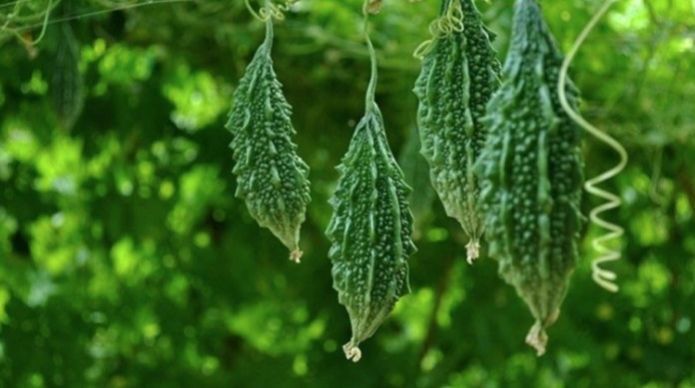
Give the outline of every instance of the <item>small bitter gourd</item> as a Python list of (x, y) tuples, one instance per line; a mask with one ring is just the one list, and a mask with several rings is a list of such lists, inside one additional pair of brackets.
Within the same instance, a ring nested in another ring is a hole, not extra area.
[[(556, 320), (578, 258), (578, 244), (582, 217), (579, 211), (583, 177), (582, 171), (583, 163), (580, 150), (580, 129), (568, 116), (559, 101), (557, 84), (563, 57), (544, 21), (540, 7), (535, 0), (516, 0), (512, 39), (503, 72), (504, 80), (488, 106), (489, 134), (479, 165), (483, 185), (481, 191), (481, 205), (485, 216), (486, 236), (489, 243), (489, 254), (499, 261), (499, 272), (506, 281), (515, 287), (518, 294), (525, 301), (536, 321), (526, 339), (527, 343), (535, 348), (540, 356), (544, 353), (547, 340), (545, 329)], [(566, 92), (570, 104), (576, 108), (578, 94), (573, 84), (567, 83)]]
[(412, 217), (408, 206), (407, 197), (410, 190), (388, 144), (385, 132), (383, 119), (374, 97), (377, 77), (376, 56), (366, 28), (368, 9), (365, 5), (365, 34), (369, 49), (372, 65), (372, 74), (367, 93), (365, 114), (356, 127), (347, 152), (338, 168), (340, 175), (336, 191), (330, 201), (334, 211), (326, 232), (332, 244), (329, 254), (332, 264), (333, 286), (338, 293), (339, 302), (346, 307), (350, 320), (352, 332), (351, 340), (343, 346), (346, 357), (356, 363), (361, 357), (359, 344), (372, 336), (391, 311), (400, 297), (410, 292), (407, 259), (416, 249), (411, 239)]
[[(79, 69), (80, 53), (80, 47), (69, 21), (62, 21), (56, 26), (55, 45), (52, 61), (50, 84), (50, 90), (51, 102), (61, 127), (66, 130), (70, 130), (78, 119), (82, 111), (84, 103), (84, 82)], [(60, 15), (69, 15), (70, 0), (60, 5)]]
[(404, 179), (413, 189), (408, 198), (414, 221), (413, 227), (414, 239), (420, 239), (425, 229), (433, 217), (432, 208), (436, 194), (431, 184), (429, 167), (426, 161), (420, 153), (421, 145), (419, 134), (419, 130), (414, 126), (411, 131), (402, 148), (399, 157), (399, 164), (404, 174)]
[(266, 18), (266, 39), (256, 52), (234, 94), (234, 101), (227, 125), (233, 136), (231, 146), (235, 159), (234, 173), (237, 177), (236, 196), (244, 199), (251, 215), (262, 227), (266, 227), (291, 250), (290, 258), (298, 263), (302, 253), (299, 248), (300, 228), (305, 219), (306, 207), (310, 200), (310, 188), (308, 178), (309, 168), (296, 152), (297, 147), (290, 138), (296, 133), (291, 122), (291, 108), (282, 92), (282, 86), (274, 72), (271, 54), (273, 39), (273, 18)]
[(481, 120), (485, 114), (485, 108), (492, 94), (498, 88), (500, 65), (491, 44), (492, 35), (482, 22), (481, 17), (472, 0), (443, 0), (440, 18), (432, 25), (433, 40), (427, 44), (428, 49), (423, 59), (421, 72), (416, 82), (414, 91), (420, 101), (417, 116), (421, 131), (422, 153), (430, 165), (432, 183), (444, 206), (447, 215), (458, 220), (469, 239), (468, 248), (468, 261), (472, 262), (479, 254), (479, 240), (483, 232), (478, 206), (479, 186), (474, 169), (484, 143), (486, 131)]

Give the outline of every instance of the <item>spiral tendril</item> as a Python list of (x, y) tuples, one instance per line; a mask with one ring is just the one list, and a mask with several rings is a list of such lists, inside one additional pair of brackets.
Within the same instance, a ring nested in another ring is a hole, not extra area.
[(444, 13), (436, 19), (430, 23), (429, 27), (430, 39), (423, 42), (415, 49), (413, 56), (421, 61), (433, 47), (436, 39), (450, 35), (464, 30), (464, 17), (462, 8), (460, 3), (458, 0), (454, 0), (454, 3), (449, 5)]
[(615, 282), (617, 275), (613, 271), (602, 268), (604, 264), (620, 260), (621, 256), (620, 250), (612, 247), (607, 242), (619, 239), (624, 233), (624, 229), (618, 225), (607, 221), (601, 217), (604, 212), (618, 208), (623, 204), (619, 196), (598, 187), (598, 185), (611, 179), (620, 174), (626, 167), (628, 160), (628, 154), (624, 147), (614, 138), (597, 128), (587, 121), (569, 105), (566, 94), (567, 78), (569, 67), (586, 38), (609, 9), (618, 0), (607, 0), (592, 18), (577, 38), (562, 65), (558, 83), (558, 92), (561, 105), (571, 119), (593, 136), (614, 150), (619, 156), (619, 163), (608, 170), (585, 182), (585, 191), (605, 201), (604, 203), (593, 208), (590, 213), (590, 220), (592, 224), (604, 229), (606, 233), (592, 240), (592, 246), (600, 256), (592, 262), (592, 278), (598, 285), (611, 292), (616, 292), (620, 289)]
[(286, 0), (281, 4), (277, 4), (270, 1), (266, 1), (264, 6), (259, 9), (257, 12), (251, 4), (249, 0), (245, 0), (245, 5), (254, 18), (260, 21), (265, 22), (272, 19), (280, 21), (285, 19), (285, 13), (290, 10), (292, 6), (300, 0)]

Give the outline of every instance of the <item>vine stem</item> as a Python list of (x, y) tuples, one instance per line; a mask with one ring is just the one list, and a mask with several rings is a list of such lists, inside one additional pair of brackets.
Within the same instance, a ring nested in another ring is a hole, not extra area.
[[(53, 0), (49, 0), (48, 5), (44, 13), (43, 21), (41, 25), (41, 30), (38, 37), (34, 40), (28, 39), (22, 36), (18, 30), (14, 29), (10, 31), (26, 45), (24, 46), (34, 46), (38, 44), (44, 37), (46, 33), (49, 22), (50, 13), (54, 4)], [(8, 18), (7, 22), (2, 26), (2, 30), (5, 30), (7, 26), (11, 19)]]
[(625, 169), (628, 161), (628, 154), (624, 147), (615, 139), (591, 124), (572, 108), (568, 102), (566, 92), (568, 70), (579, 49), (600, 20), (617, 0), (606, 0), (582, 31), (574, 43), (570, 51), (563, 62), (559, 76), (558, 87), (558, 92), (561, 105), (570, 118), (590, 134), (614, 150), (619, 156), (619, 163), (608, 170), (585, 182), (585, 191), (606, 201), (602, 204), (597, 206), (590, 211), (590, 219), (593, 224), (605, 229), (606, 233), (593, 239), (591, 246), (601, 255), (592, 262), (592, 276), (595, 282), (608, 291), (617, 292), (619, 288), (615, 282), (617, 275), (612, 271), (602, 268), (602, 264), (619, 260), (621, 256), (620, 250), (607, 246), (608, 241), (619, 239), (624, 233), (624, 229), (618, 225), (607, 221), (600, 216), (603, 212), (618, 208), (623, 204), (619, 196), (598, 187), (598, 185), (616, 176)]
[(266, 35), (264, 43), (269, 53), (272, 49), (273, 42), (274, 36), (273, 19), (272, 17), (268, 17), (265, 21), (266, 27)]
[[(197, 0), (151, 0), (144, 2), (112, 7), (107, 9), (89, 12), (51, 19), (38, 24), (33, 24), (13, 29), (11, 32), (17, 32), (17, 33), (41, 27), (45, 24), (50, 25), (57, 23), (92, 17), (110, 13), (115, 11), (146, 7), (156, 5), (190, 2), (194, 2)], [(51, 7), (55, 6), (55, 2), (53, 2)], [(46, 18), (45, 13), (42, 17)]]
[(369, 28), (369, 13), (368, 9), (369, 1), (365, 0), (363, 8), (363, 15), (364, 21), (363, 30), (364, 38), (367, 44), (371, 67), (371, 73), (365, 100), (365, 111), (368, 112), (372, 110), (376, 104), (375, 100), (375, 96), (378, 79), (378, 67), (376, 53), (374, 46), (370, 37)]

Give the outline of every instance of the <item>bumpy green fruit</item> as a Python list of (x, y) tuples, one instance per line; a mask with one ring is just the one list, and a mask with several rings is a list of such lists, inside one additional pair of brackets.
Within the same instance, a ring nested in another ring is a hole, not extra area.
[(399, 164), (402, 169), (405, 181), (414, 189), (410, 194), (408, 198), (414, 221), (413, 230), (415, 239), (422, 237), (422, 233), (429, 223), (432, 217), (432, 207), (436, 194), (431, 185), (429, 168), (427, 163), (420, 153), (421, 146), (418, 129), (414, 126), (402, 148), (399, 158)]
[(79, 70), (80, 53), (79, 44), (68, 21), (62, 22), (56, 28), (56, 45), (52, 60), (52, 72), (50, 82), (50, 89), (51, 101), (61, 126), (67, 130), (71, 129), (82, 111), (84, 100), (83, 78)]
[(331, 200), (334, 212), (326, 233), (333, 244), (328, 256), (332, 259), (333, 286), (338, 291), (339, 302), (345, 306), (349, 314), (352, 330), (352, 338), (343, 348), (348, 359), (358, 361), (362, 355), (357, 345), (373, 335), (393, 308), (397, 300), (409, 291), (407, 258), (416, 250), (411, 239), (412, 218), (406, 199), (410, 189), (404, 181), (402, 173), (393, 156), (386, 139), (382, 117), (377, 105), (373, 103), (356, 128), (347, 153), (338, 169), (341, 174), (336, 192)]
[(297, 147), (290, 138), (296, 133), (291, 122), (291, 107), (287, 102), (282, 92), (282, 87), (275, 74), (271, 57), (273, 33), (272, 20), (267, 20), (266, 40), (259, 48), (239, 84), (234, 96), (234, 102), (227, 125), (233, 136), (231, 145), (236, 161), (233, 172), (237, 177), (237, 185), (236, 196), (245, 199), (250, 214), (256, 219), (260, 226), (269, 228), (292, 252), (291, 259), (298, 262), (301, 255), (298, 245), (301, 225), (305, 219), (306, 207), (310, 200), (310, 190), (308, 178), (308, 166), (301, 160), (296, 151)]
[(484, 143), (486, 131), (481, 120), (485, 114), (485, 108), (493, 92), (497, 89), (500, 66), (490, 42), (491, 34), (482, 22), (480, 14), (471, 0), (443, 0), (442, 16), (436, 23), (445, 30), (439, 32), (431, 43), (431, 48), (423, 58), (422, 71), (416, 83), (414, 91), (420, 101), (417, 117), (421, 132), (422, 153), (430, 165), (432, 183), (441, 200), (448, 215), (458, 220), (470, 240), (468, 247), (468, 262), (478, 257), (479, 240), (483, 230), (478, 207), (479, 186), (474, 169)]
[[(545, 329), (556, 320), (578, 257), (577, 248), (582, 217), (579, 210), (583, 180), (580, 147), (580, 130), (562, 109), (558, 97), (558, 77), (563, 57), (545, 23), (539, 5), (533, 0), (517, 0), (515, 7), (513, 37), (504, 69), (504, 82), (488, 106), (490, 131), (480, 163), (483, 184), (481, 196), (490, 255), (498, 260), (500, 275), (514, 287), (529, 307), (536, 321), (527, 338), (527, 343), (535, 347), (540, 355), (544, 352), (547, 339)], [(576, 106), (577, 92), (570, 83), (567, 90), (571, 105)]]

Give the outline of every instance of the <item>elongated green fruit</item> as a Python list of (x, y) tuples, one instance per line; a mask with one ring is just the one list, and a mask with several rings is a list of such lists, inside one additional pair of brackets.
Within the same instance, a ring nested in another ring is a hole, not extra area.
[(360, 359), (359, 344), (372, 336), (393, 308), (398, 299), (409, 292), (407, 259), (415, 250), (411, 237), (412, 219), (406, 199), (410, 189), (406, 184), (386, 140), (382, 118), (378, 108), (375, 104), (366, 114), (357, 126), (348, 151), (338, 168), (341, 175), (336, 192), (331, 200), (334, 211), (327, 233), (332, 245), (329, 255), (332, 261), (333, 286), (338, 292), (340, 303), (346, 306), (351, 321), (352, 338), (344, 347), (347, 357), (356, 361)]
[(79, 44), (68, 21), (62, 22), (56, 28), (56, 45), (52, 63), (52, 72), (50, 80), (50, 89), (51, 101), (59, 122), (63, 129), (70, 130), (82, 112), (84, 101), (84, 94), (83, 79), (79, 69), (80, 53)]
[(297, 146), (293, 143), (291, 137), (296, 133), (291, 122), (291, 107), (287, 102), (282, 92), (282, 87), (275, 74), (271, 57), (273, 34), (272, 19), (267, 20), (266, 39), (258, 49), (239, 84), (234, 96), (234, 102), (227, 125), (233, 136), (231, 146), (236, 160), (233, 172), (237, 177), (236, 196), (245, 200), (250, 213), (262, 227), (266, 227), (291, 250), (291, 260), (298, 262), (302, 253), (299, 248), (300, 228), (305, 218), (306, 207), (310, 200), (310, 190), (308, 178), (309, 168), (296, 153)]
[(408, 198), (414, 221), (413, 230), (415, 239), (420, 238), (432, 218), (432, 207), (436, 194), (431, 184), (429, 167), (426, 161), (420, 153), (421, 146), (418, 128), (414, 126), (402, 148), (399, 158), (399, 164), (404, 174), (405, 181), (414, 189), (410, 194)]
[(382, 116), (374, 98), (377, 79), (376, 55), (367, 31), (367, 8), (365, 8), (365, 38), (368, 44), (372, 66), (372, 74), (367, 93), (365, 114), (357, 126), (347, 152), (338, 168), (340, 174), (337, 189), (330, 201), (334, 211), (326, 232), (332, 244), (329, 254), (332, 264), (333, 287), (337, 290), (340, 303), (346, 307), (351, 322), (352, 334), (350, 341), (343, 346), (346, 357), (356, 363), (361, 357), (359, 344), (372, 336), (391, 311), (399, 298), (410, 291), (407, 259), (416, 249), (411, 239), (412, 219), (407, 200), (410, 190), (388, 144)]
[(471, 0), (443, 0), (441, 16), (437, 23), (443, 30), (436, 34), (423, 60), (421, 72), (414, 89), (420, 103), (417, 114), (418, 124), (421, 130), (422, 153), (430, 165), (432, 183), (441, 200), (448, 215), (458, 220), (470, 240), (468, 246), (468, 261), (472, 262), (479, 254), (479, 240), (483, 232), (478, 206), (479, 186), (474, 169), (484, 143), (486, 131), (481, 120), (485, 114), (485, 108), (493, 92), (497, 89), (500, 66), (490, 42), (491, 34), (482, 22), (480, 14)]
[[(486, 236), (490, 244), (490, 255), (498, 260), (500, 275), (514, 287), (529, 307), (536, 321), (527, 338), (527, 343), (536, 348), (539, 355), (544, 353), (547, 340), (545, 329), (556, 320), (578, 257), (577, 248), (582, 217), (579, 210), (583, 180), (580, 147), (580, 130), (567, 115), (559, 103), (557, 84), (563, 57), (543, 19), (541, 10), (535, 0), (517, 0), (515, 7), (513, 37), (504, 69), (504, 82), (488, 106), (490, 131), (480, 163), (482, 179), (481, 202), (485, 216)], [(571, 83), (566, 89), (570, 105), (576, 108), (577, 92)]]

